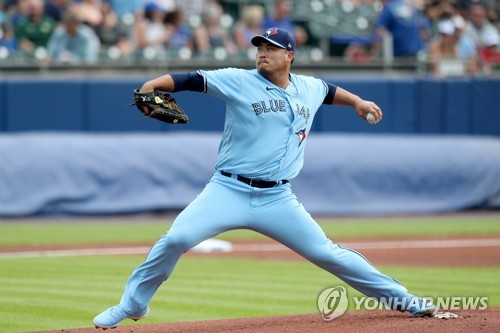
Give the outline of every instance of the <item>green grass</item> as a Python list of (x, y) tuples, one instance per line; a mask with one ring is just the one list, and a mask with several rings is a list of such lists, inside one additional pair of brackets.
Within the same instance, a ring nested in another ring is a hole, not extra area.
[[(183, 258), (171, 278), (158, 291), (151, 304), (151, 315), (141, 323), (152, 323), (306, 313), (316, 313), (316, 297), (326, 288), (346, 284), (307, 262), (291, 262), (227, 259), (217, 259)], [(118, 302), (127, 278), (134, 267), (141, 263), (144, 258), (137, 256), (124, 257), (97, 257), (0, 259), (0, 293), (2, 297), (0, 304), (0, 332), (21, 332), (83, 327), (91, 327), (93, 317), (102, 310)], [(398, 279), (414, 293), (427, 296), (454, 295), (489, 296), (489, 306), (500, 306), (500, 268), (421, 268), (379, 267), (382, 271)], [(349, 288), (349, 296), (360, 295)]]
[[(62, 221), (45, 221), (27, 222), (17, 221), (5, 223), (0, 223), (0, 246), (64, 244), (148, 243), (152, 243), (168, 230), (171, 224), (171, 220), (146, 220), (139, 219), (131, 221), (129, 218), (124, 221), (117, 220), (96, 219), (92, 220), (68, 220), (67, 224)], [(495, 217), (469, 218), (434, 217), (387, 219), (319, 219), (320, 224), (328, 236), (334, 239), (350, 237), (397, 237), (483, 235), (500, 234), (500, 216)], [(256, 239), (265, 237), (257, 233), (246, 230), (237, 230), (221, 234), (218, 238), (227, 239)]]
[(140, 220), (131, 221), (127, 219), (123, 221), (108, 220), (104, 219), (78, 220), (74, 220), (68, 219), (65, 224), (64, 221), (17, 221), (5, 223), (0, 223), (0, 245), (35, 245), (64, 244), (92, 244), (123, 243), (154, 242), (170, 228), (171, 221), (164, 222)]
[[(157, 292), (151, 304), (152, 312), (143, 323), (151, 323), (290, 314), (316, 312), (316, 298), (323, 289), (345, 284), (307, 262), (246, 260), (242, 259), (203, 259), (188, 257), (182, 259), (170, 280)], [(0, 332), (23, 332), (92, 326), (92, 319), (96, 314), (119, 301), (125, 283), (132, 270), (144, 260), (144, 256), (99, 256), (87, 257), (0, 258)], [(66, 244), (152, 243), (168, 230), (171, 221), (154, 219), (94, 220), (22, 221), (14, 220), (0, 222), (0, 246)], [(365, 219), (319, 219), (320, 224), (329, 236), (335, 239), (353, 237), (388, 237), (486, 235), (500, 235), (500, 217), (468, 217)], [(489, 306), (500, 306), (500, 268), (438, 268), (378, 267), (385, 273), (398, 279), (413, 293), (428, 296), (489, 296)], [(258, 233), (247, 231), (231, 231), (220, 236), (226, 239), (254, 239), (262, 237)], [(359, 294), (348, 288), (351, 296)]]

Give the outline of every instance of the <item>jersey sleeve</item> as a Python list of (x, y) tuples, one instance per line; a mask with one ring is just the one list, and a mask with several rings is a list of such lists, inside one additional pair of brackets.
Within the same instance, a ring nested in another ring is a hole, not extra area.
[(228, 103), (230, 103), (238, 98), (241, 94), (241, 84), (242, 72), (240, 69), (232, 68), (227, 68), (211, 71), (205, 71), (201, 70), (197, 72), (202, 75), (204, 79), (204, 93), (221, 99)]
[(323, 83), (327, 88), (327, 92), (325, 97), (323, 101), (323, 105), (324, 104), (330, 105), (333, 104), (334, 97), (336, 92), (337, 86), (331, 83), (323, 81)]
[(324, 102), (325, 98), (329, 93), (329, 87), (326, 82), (321, 79), (308, 76), (299, 76), (301, 80), (299, 81), (304, 85), (301, 87), (299, 87), (299, 91), (305, 94), (310, 97), (310, 105), (314, 110), (318, 110)]
[[(320, 79), (314, 78), (313, 77), (313, 81), (315, 85), (314, 92), (316, 92), (317, 96), (314, 100), (318, 102), (317, 108), (318, 108), (323, 104), (329, 93), (330, 88), (328, 84), (324, 81)], [(335, 91), (333, 91), (334, 95)]]

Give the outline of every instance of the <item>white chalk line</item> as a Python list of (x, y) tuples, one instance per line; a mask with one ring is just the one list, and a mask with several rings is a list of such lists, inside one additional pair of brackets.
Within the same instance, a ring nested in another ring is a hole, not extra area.
[[(356, 242), (351, 242), (339, 243), (342, 247), (362, 250), (377, 249), (422, 249), (445, 248), (460, 248), (483, 247), (500, 247), (500, 239), (448, 239), (446, 240), (416, 240), (382, 241)], [(141, 255), (149, 253), (150, 247), (120, 247), (116, 248), (98, 248), (76, 249), (46, 250), (8, 252), (0, 253), (0, 259), (11, 258), (55, 257), (82, 256), (128, 255)], [(270, 252), (289, 251), (288, 248), (280, 244), (233, 244), (231, 252)]]

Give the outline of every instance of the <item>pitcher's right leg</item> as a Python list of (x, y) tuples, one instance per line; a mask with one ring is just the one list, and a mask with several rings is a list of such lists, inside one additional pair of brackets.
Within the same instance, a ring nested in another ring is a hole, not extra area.
[(246, 217), (245, 213), (249, 211), (248, 202), (248, 191), (235, 189), (234, 180), (225, 177), (213, 179), (190, 205), (179, 214), (169, 231), (156, 242), (150, 251), (144, 263), (137, 267), (128, 280), (120, 304), (105, 311), (94, 319), (94, 324), (98, 327), (107, 328), (116, 327), (118, 323), (127, 318), (142, 318), (148, 312), (148, 305), (155, 292), (164, 281), (168, 279), (181, 255), (199, 243), (220, 233), (229, 230), (245, 226)]

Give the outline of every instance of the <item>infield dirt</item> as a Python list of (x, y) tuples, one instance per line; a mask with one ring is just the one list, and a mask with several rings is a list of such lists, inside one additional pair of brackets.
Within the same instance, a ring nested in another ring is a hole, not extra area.
[[(462, 317), (457, 319), (413, 318), (407, 314), (391, 311), (360, 311), (348, 312), (342, 316), (326, 323), (318, 313), (314, 314), (246, 318), (192, 322), (173, 323), (152, 325), (138, 325), (122, 326), (112, 330), (104, 331), (111, 333), (220, 333), (275, 333), (279, 332), (300, 333), (330, 333), (334, 332), (351, 333), (377, 333), (384, 332), (388, 333), (413, 332), (423, 333), (466, 332), (500, 332), (500, 308), (492, 308), (484, 311), (456, 311)], [(103, 332), (103, 330), (92, 328), (74, 329), (53, 331), (44, 333), (96, 333)]]

